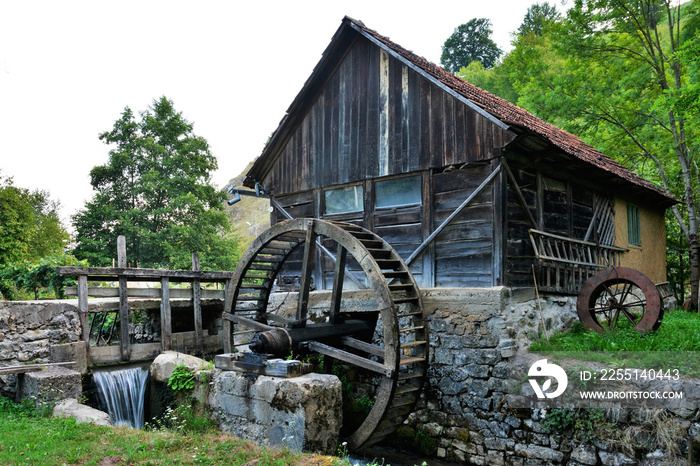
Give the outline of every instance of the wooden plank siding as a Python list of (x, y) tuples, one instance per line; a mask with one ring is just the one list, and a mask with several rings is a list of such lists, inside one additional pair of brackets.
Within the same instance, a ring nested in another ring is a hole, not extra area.
[[(514, 137), (460, 100), (364, 38), (357, 38), (342, 57), (312, 100), (305, 115), (297, 119), (275, 162), (262, 183), (294, 218), (310, 216), (352, 222), (374, 231), (390, 243), (404, 259), (408, 258), (441, 222), (450, 215), (491, 172), (494, 149), (502, 147)], [(420, 286), (493, 286), (503, 279), (494, 275), (494, 236), (493, 189), (486, 189), (423, 253), (423, 257), (411, 264), (411, 270)], [(422, 204), (375, 210), (374, 182), (405, 174), (421, 175)], [(358, 184), (362, 186), (364, 194), (364, 211), (324, 216), (324, 189)], [(333, 264), (329, 258), (319, 257), (321, 265), (314, 276), (314, 286), (328, 288), (333, 281)], [(301, 270), (301, 256), (296, 253), (290, 257), (282, 274), (285, 283), (293, 285)], [(280, 213), (272, 212), (272, 224), (284, 219)], [(324, 246), (335, 252), (335, 245), (325, 239)], [(359, 270), (359, 266), (348, 261), (348, 270)], [(461, 171), (463, 164), (471, 164)]]
[[(494, 234), (493, 227), (494, 218), (492, 189), (486, 189), (439, 234), (435, 241), (435, 285), (439, 287), (464, 287), (469, 286), (486, 287), (494, 285), (493, 268)], [(434, 221), (436, 225), (442, 223), (492, 171), (490, 165), (484, 165), (465, 170), (458, 170), (434, 175)]]
[[(593, 216), (593, 189), (568, 179), (557, 179), (554, 173), (543, 173), (539, 167), (518, 168), (518, 163), (509, 162), (515, 179), (532, 216), (538, 224), (538, 228), (550, 233), (583, 241)], [(519, 202), (513, 187), (508, 183), (506, 190), (506, 285), (513, 287), (533, 287), (532, 264), (536, 263), (535, 253), (532, 247), (529, 235), (530, 223)]]
[[(382, 63), (379, 48), (362, 37), (355, 41), (319, 92), (309, 110), (291, 134), (263, 183), (274, 195), (278, 196), (381, 177), (488, 159), (492, 156), (492, 148), (501, 147), (514, 136), (500, 128), (390, 55), (385, 54), (386, 82), (385, 109), (382, 108)], [(386, 166), (380, 166), (380, 154), (386, 149)]]

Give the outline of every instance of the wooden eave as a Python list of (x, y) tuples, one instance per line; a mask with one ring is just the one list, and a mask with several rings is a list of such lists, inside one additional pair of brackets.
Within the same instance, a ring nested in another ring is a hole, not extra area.
[(556, 179), (570, 180), (597, 190), (603, 190), (616, 196), (634, 200), (648, 206), (665, 209), (679, 202), (672, 197), (662, 193), (660, 188), (650, 189), (628, 180), (616, 174), (585, 162), (574, 156), (558, 148), (542, 136), (519, 127), (516, 131), (521, 134), (504, 148), (503, 154), (507, 159), (520, 158), (519, 162), (526, 168), (542, 171)]

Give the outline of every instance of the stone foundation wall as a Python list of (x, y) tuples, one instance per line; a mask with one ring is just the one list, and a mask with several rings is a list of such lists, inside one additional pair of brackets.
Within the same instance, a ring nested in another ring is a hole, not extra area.
[[(527, 293), (512, 294), (507, 288), (486, 289), (423, 289), (430, 325), (430, 366), (427, 383), (420, 403), (396, 436), (405, 443), (421, 437), (431, 437), (435, 456), (460, 463), (482, 465), (623, 465), (627, 464), (664, 465), (674, 464), (674, 454), (680, 458), (688, 453), (688, 448), (694, 441), (700, 448), (700, 413), (697, 402), (700, 397), (700, 385), (692, 382), (683, 385), (686, 394), (698, 397), (684, 403), (680, 409), (666, 412), (654, 411), (636, 414), (634, 410), (605, 413), (605, 418), (590, 420), (590, 431), (557, 430), (547, 426), (546, 419), (549, 410), (545, 407), (525, 409), (511, 402), (517, 385), (526, 384), (523, 376), (536, 355), (527, 355), (527, 347), (545, 331), (549, 334), (568, 327), (577, 320), (574, 297), (543, 296), (538, 300)], [(605, 435), (603, 428), (616, 429), (627, 441), (614, 442), (601, 439), (581, 440), (586, 436)], [(648, 432), (673, 433), (673, 440), (668, 444)]]
[(302, 450), (333, 454), (337, 451), (338, 437), (342, 423), (342, 403), (341, 384), (337, 376), (321, 374), (309, 374), (289, 379), (226, 371), (216, 369), (209, 404), (213, 410), (213, 416), (224, 431), (262, 445), (289, 448), (296, 451)]
[[(466, 464), (513, 465), (622, 465), (627, 464), (666, 465), (687, 454), (692, 445), (700, 452), (700, 384), (684, 381), (684, 391), (697, 395), (697, 399), (685, 400), (681, 408), (640, 414), (633, 411), (605, 412), (605, 418), (589, 424), (591, 436), (585, 432), (547, 427), (551, 410), (545, 407), (521, 408), (512, 403), (516, 385), (528, 387), (522, 370), (528, 366), (526, 347), (543, 333), (550, 334), (568, 327), (577, 320), (574, 297), (541, 296), (539, 300), (531, 292), (516, 292), (503, 287), (484, 289), (422, 289), (430, 327), (430, 368), (421, 401), (397, 435), (404, 447), (420, 438), (433, 449), (430, 453), (438, 457)], [(0, 302), (0, 366), (37, 362), (51, 362), (51, 348), (78, 342), (81, 334), (76, 301), (42, 301), (38, 302)], [(277, 431), (258, 430), (260, 442), (273, 437), (279, 440), (296, 438), (294, 426), (300, 426), (307, 413), (281, 403), (280, 392), (291, 398), (304, 389), (285, 381), (290, 386), (270, 388), (262, 377), (247, 377), (232, 373), (218, 378), (213, 391), (218, 400), (211, 405), (222, 407), (219, 413), (223, 426), (239, 436), (237, 421), (253, 419), (275, 419)], [(310, 296), (310, 316), (322, 312), (329, 301), (328, 293), (318, 292)], [(611, 427), (623, 440), (609, 441), (595, 437), (597, 427)], [(373, 309), (372, 291), (361, 291), (353, 307)], [(15, 376), (0, 377), (0, 394), (13, 394)], [(336, 407), (317, 409), (327, 417), (319, 423), (341, 419)], [(282, 294), (275, 305), (294, 307), (296, 295)], [(315, 445), (308, 437), (304, 442), (305, 447), (318, 450), (333, 450), (331, 444)], [(244, 393), (251, 400), (244, 410), (235, 399)], [(305, 400), (312, 403), (316, 396), (311, 394)]]
[[(23, 364), (30, 362), (43, 363), (51, 362), (51, 346), (73, 343), (80, 341), (81, 329), (80, 321), (75, 301), (24, 301), (20, 302), (0, 301), (0, 366), (9, 366)], [(0, 376), (0, 395), (13, 397), (17, 389), (17, 375), (12, 375)]]

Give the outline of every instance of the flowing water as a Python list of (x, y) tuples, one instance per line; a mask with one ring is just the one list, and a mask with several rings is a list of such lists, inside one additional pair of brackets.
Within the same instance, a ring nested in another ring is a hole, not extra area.
[(128, 426), (138, 429), (144, 428), (144, 401), (148, 371), (143, 368), (131, 368), (113, 371), (97, 372), (93, 373), (93, 379), (98, 391), (100, 401), (111, 418), (113, 425), (122, 426)]

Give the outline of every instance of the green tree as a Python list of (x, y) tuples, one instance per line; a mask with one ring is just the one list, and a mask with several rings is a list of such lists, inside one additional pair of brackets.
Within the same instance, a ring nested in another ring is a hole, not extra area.
[(516, 32), (519, 37), (531, 33), (539, 36), (543, 34), (548, 25), (560, 19), (560, 15), (555, 6), (551, 5), (547, 2), (535, 4), (529, 7), (523, 21)]
[(502, 53), (502, 51), (491, 38), (492, 30), (491, 21), (486, 18), (474, 18), (456, 28), (451, 36), (447, 39), (442, 47), (441, 63), (447, 71), (455, 72), (475, 61), (481, 62), (486, 70), (492, 68)]
[(164, 97), (155, 101), (137, 120), (132, 111), (127, 107), (110, 131), (101, 134), (100, 139), (112, 146), (107, 164), (92, 168), (91, 183), (96, 192), (87, 205), (72, 218), (77, 234), (77, 246), (73, 254), (95, 266), (110, 266), (115, 255), (117, 236), (124, 235), (127, 239), (127, 256), (131, 264), (146, 267), (190, 268), (192, 253), (199, 252), (202, 268), (231, 270), (235, 267), (239, 252), (236, 239), (231, 233), (230, 224), (223, 207), (226, 198), (223, 191), (215, 189), (211, 183), (211, 172), (218, 167), (205, 139), (193, 133), (193, 125), (174, 109), (172, 101)]
[(49, 193), (42, 191), (31, 191), (27, 189), (14, 186), (12, 178), (4, 178), (0, 175), (0, 266), (28, 261), (35, 262), (45, 257), (61, 254), (64, 250), (69, 239), (69, 235), (60, 220), (58, 213), (60, 205), (57, 201), (52, 201), (49, 197)]
[(657, 180), (667, 192), (675, 194), (684, 204), (672, 207), (672, 213), (687, 240), (692, 304), (697, 309), (700, 274), (699, 210), (697, 195), (698, 169), (693, 158), (697, 148), (697, 134), (698, 120), (687, 112), (674, 107), (674, 103), (686, 90), (690, 79), (681, 53), (684, 23), (680, 5), (674, 6), (670, 0), (577, 0), (568, 17), (558, 41), (563, 51), (573, 57), (574, 75), (586, 76), (595, 84), (584, 91), (589, 100), (587, 104), (575, 98), (582, 124), (587, 122), (590, 139), (608, 147), (608, 151), (636, 168), (643, 174)]
[[(518, 87), (513, 84), (521, 81), (519, 73), (523, 73), (523, 64), (530, 66), (540, 63), (540, 73), (542, 69), (549, 69), (554, 55), (546, 53), (546, 49), (551, 48), (551, 41), (548, 36), (552, 29), (556, 27), (561, 17), (554, 6), (545, 2), (541, 4), (534, 4), (528, 10), (511, 43), (514, 49), (506, 55), (490, 69), (486, 69), (482, 63), (475, 61), (462, 68), (457, 72), (457, 76), (512, 103), (517, 104), (521, 95)], [(534, 70), (527, 70), (528, 74)], [(537, 57), (535, 62), (533, 56)]]

